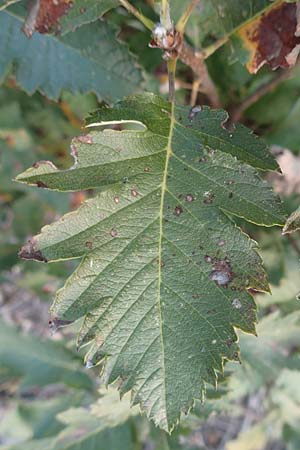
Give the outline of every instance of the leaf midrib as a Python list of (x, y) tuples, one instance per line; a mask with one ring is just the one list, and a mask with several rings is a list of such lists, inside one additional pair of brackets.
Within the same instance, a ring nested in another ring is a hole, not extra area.
[(164, 391), (163, 393), (164, 397), (164, 406), (166, 414), (166, 419), (168, 423), (168, 413), (166, 405), (166, 388), (165, 353), (164, 343), (163, 336), (163, 322), (161, 304), (161, 296), (162, 274), (161, 270), (162, 266), (162, 250), (163, 228), (164, 206), (165, 194), (167, 190), (167, 179), (169, 163), (172, 153), (172, 143), (173, 133), (175, 122), (175, 105), (174, 101), (171, 105), (170, 124), (170, 129), (166, 151), (166, 156), (164, 172), (162, 184), (161, 188), (162, 192), (161, 199), (159, 217), (159, 225), (160, 233), (159, 231), (158, 254), (158, 287), (157, 306), (159, 314), (160, 332), (160, 336), (162, 360), (162, 364)]

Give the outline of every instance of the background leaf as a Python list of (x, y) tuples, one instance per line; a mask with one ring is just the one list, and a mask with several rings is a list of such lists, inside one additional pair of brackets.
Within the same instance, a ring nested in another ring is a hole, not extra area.
[(29, 40), (21, 31), (23, 17), (19, 14), (5, 11), (0, 13), (0, 80), (4, 80), (7, 75), (12, 72), (16, 78), (16, 82), (30, 94), (38, 90), (52, 99), (58, 99), (63, 89), (74, 93), (81, 92), (95, 92), (99, 99), (110, 101), (121, 97), (139, 89), (142, 81), (142, 75), (133, 57), (128, 51), (125, 45), (116, 40), (116, 29), (104, 22), (82, 27), (75, 32), (63, 37), (36, 34)]

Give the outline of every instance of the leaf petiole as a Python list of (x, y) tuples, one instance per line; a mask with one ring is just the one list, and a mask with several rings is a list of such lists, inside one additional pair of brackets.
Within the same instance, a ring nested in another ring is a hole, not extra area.
[(154, 22), (150, 19), (145, 16), (136, 8), (130, 3), (126, 0), (119, 0), (119, 3), (129, 12), (137, 18), (140, 22), (144, 24), (145, 27), (151, 31), (153, 30), (154, 26)]

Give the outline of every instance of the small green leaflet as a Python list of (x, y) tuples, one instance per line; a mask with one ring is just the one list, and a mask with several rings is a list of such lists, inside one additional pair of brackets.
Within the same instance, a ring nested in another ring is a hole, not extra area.
[(21, 31), (24, 17), (20, 14), (4, 11), (0, 13), (0, 82), (3, 82), (8, 74), (13, 73), (17, 82), (29, 95), (38, 90), (50, 98), (57, 100), (63, 90), (74, 92), (95, 92), (98, 98), (109, 101), (118, 99), (135, 91), (142, 85), (142, 75), (133, 56), (129, 53), (128, 48), (116, 39), (116, 28), (104, 22), (83, 26), (74, 32), (62, 37), (35, 33), (30, 40)]
[[(170, 431), (178, 422), (181, 411), (188, 411), (196, 398), (202, 398), (206, 382), (216, 384), (217, 372), (222, 372), (224, 359), (239, 360), (237, 338), (233, 327), (255, 334), (256, 306), (248, 290), (268, 291), (268, 285), (255, 242), (242, 233), (229, 216), (237, 216), (264, 226), (280, 225), (285, 221), (281, 202), (251, 166), (262, 169), (276, 170), (277, 166), (264, 143), (240, 124), (232, 132), (225, 129), (226, 111), (203, 108), (173, 107), (163, 99), (152, 94), (130, 96), (113, 108), (103, 107), (87, 121), (94, 125), (88, 135), (75, 138), (71, 145), (75, 163), (70, 170), (59, 170), (50, 162), (40, 162), (17, 177), (18, 181), (62, 191), (99, 188), (100, 192), (74, 212), (64, 216), (27, 243), (20, 252), (20, 257), (45, 261), (55, 261), (61, 259), (82, 258), (81, 264), (58, 293), (51, 312), (55, 318), (72, 321), (85, 316), (78, 344), (92, 343), (87, 358), (90, 364), (105, 360), (104, 378), (108, 384), (119, 378), (122, 392), (133, 390), (133, 405), (138, 403), (160, 427)], [(113, 124), (132, 128), (121, 131), (106, 128)]]

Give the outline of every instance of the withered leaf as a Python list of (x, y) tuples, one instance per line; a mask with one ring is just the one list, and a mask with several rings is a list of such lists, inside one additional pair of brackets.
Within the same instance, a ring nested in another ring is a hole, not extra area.
[(29, 12), (23, 27), (23, 30), (27, 37), (31, 37), (36, 30), (40, 33), (58, 32), (60, 27), (59, 23), (59, 19), (65, 14), (66, 14), (73, 5), (73, 2), (70, 0), (34, 0), (30, 5)]
[(268, 64), (272, 69), (283, 68), (288, 68), (295, 65), (300, 49), (299, 23), (299, 13), (297, 13), (297, 7), (296, 3), (291, 3), (281, 2), (256, 19), (247, 24), (240, 29), (238, 33), (243, 42), (243, 46), (249, 51), (250, 55), (247, 63), (247, 67), (250, 73), (256, 73), (264, 64)]

